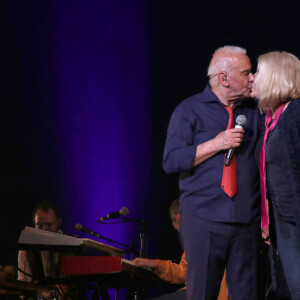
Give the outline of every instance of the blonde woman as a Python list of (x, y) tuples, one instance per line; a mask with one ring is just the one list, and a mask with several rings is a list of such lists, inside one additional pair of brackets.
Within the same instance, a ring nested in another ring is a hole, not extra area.
[[(300, 299), (300, 171), (300, 61), (295, 55), (285, 52), (274, 51), (259, 56), (257, 70), (252, 90), (252, 97), (259, 99), (259, 107), (266, 112), (265, 125), (265, 132), (260, 153), (260, 165), (262, 200), (262, 221), (263, 237), (267, 238), (269, 231), (273, 257), (273, 266), (278, 267), (273, 270), (275, 274), (273, 285), (278, 290), (283, 288), (279, 286), (284, 281), (287, 286), (289, 296), (293, 300)], [(281, 265), (283, 272), (279, 272)], [(281, 264), (275, 264), (281, 260)], [(274, 257), (275, 253), (279, 257)]]

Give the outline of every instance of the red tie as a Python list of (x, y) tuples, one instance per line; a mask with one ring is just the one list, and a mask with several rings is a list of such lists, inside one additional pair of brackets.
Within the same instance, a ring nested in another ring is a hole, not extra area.
[[(229, 166), (224, 166), (223, 173), (222, 182), (221, 186), (226, 194), (230, 197), (232, 198), (237, 192), (237, 188), (236, 167), (236, 159), (234, 154), (233, 157)], [(229, 115), (229, 120), (228, 124), (227, 129), (233, 128), (234, 123), (233, 118), (233, 108), (224, 106), (227, 111)], [(226, 158), (226, 153), (225, 155), (225, 160)]]

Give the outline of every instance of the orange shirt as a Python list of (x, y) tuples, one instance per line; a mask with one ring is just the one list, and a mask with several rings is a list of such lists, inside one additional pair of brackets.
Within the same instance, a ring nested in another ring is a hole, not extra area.
[[(170, 260), (156, 260), (156, 264), (154, 270), (155, 273), (162, 279), (169, 282), (176, 284), (185, 284), (186, 274), (187, 263), (186, 260), (185, 252), (183, 252), (183, 254), (179, 263), (174, 263)], [(228, 289), (226, 281), (226, 272), (224, 272), (224, 275), (222, 281), (218, 298), (218, 300), (228, 300)]]

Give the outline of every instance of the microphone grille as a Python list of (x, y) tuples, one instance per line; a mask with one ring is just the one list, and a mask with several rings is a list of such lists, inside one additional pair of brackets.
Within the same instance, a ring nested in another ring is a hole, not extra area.
[(247, 120), (247, 118), (243, 115), (238, 115), (236, 119), (236, 123), (237, 123), (243, 126), (244, 125), (246, 124)]
[(83, 226), (81, 224), (77, 224), (74, 226), (76, 230), (80, 231), (81, 230)]
[(128, 215), (129, 211), (130, 210), (126, 207), (122, 207), (119, 212), (121, 216), (125, 216)]

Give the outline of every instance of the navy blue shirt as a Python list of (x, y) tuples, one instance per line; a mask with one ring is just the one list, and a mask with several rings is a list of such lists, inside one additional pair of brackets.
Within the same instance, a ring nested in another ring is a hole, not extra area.
[(163, 166), (166, 173), (180, 172), (179, 180), (181, 209), (204, 219), (221, 222), (248, 223), (260, 217), (260, 204), (259, 171), (255, 162), (254, 154), (255, 146), (260, 134), (261, 116), (254, 100), (248, 99), (235, 104), (234, 113), (234, 120), (239, 115), (245, 115), (248, 121), (244, 127), (245, 132), (241, 146), (235, 149), (237, 168), (237, 194), (231, 199), (221, 188), (225, 151), (220, 152), (193, 168), (192, 166), (195, 158), (197, 145), (201, 144), (216, 137), (221, 132), (227, 129), (229, 116), (224, 106), (207, 85), (204, 91), (185, 100), (177, 106), (170, 120), (164, 152)]

